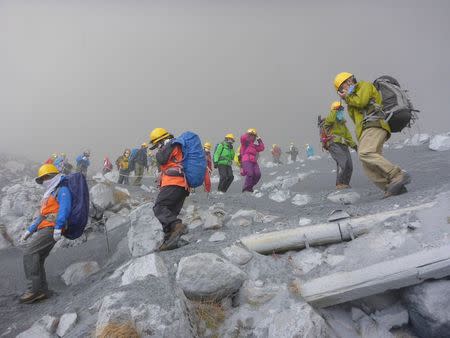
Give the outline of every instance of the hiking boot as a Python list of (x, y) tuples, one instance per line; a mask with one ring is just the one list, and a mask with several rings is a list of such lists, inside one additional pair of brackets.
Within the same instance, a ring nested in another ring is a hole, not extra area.
[(401, 171), (400, 173), (393, 178), (387, 188), (387, 192), (391, 194), (392, 195), (397, 195), (401, 194), (403, 187), (411, 182), (411, 179), (409, 174), (405, 171)]
[(158, 251), (165, 251), (175, 249), (178, 247), (178, 241), (179, 239), (183, 234), (185, 230), (185, 226), (180, 222), (174, 226), (172, 231), (167, 239), (166, 238), (160, 246)]
[(35, 292), (27, 291), (20, 297), (19, 302), (25, 304), (30, 304), (34, 302), (42, 300), (46, 298), (47, 298), (47, 294), (41, 291)]
[(336, 186), (336, 190), (343, 190), (352, 188), (349, 186), (351, 185), (343, 184), (337, 184)]
[[(406, 187), (407, 186), (402, 186), (402, 188), (401, 188), (399, 193), (396, 195), (399, 195), (407, 193), (408, 191)], [(388, 198), (392, 196), (396, 196), (388, 191), (386, 191), (384, 195), (383, 199)]]

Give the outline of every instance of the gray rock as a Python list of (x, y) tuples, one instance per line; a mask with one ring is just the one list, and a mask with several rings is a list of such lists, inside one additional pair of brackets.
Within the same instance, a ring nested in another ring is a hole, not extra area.
[(237, 292), (246, 278), (246, 274), (230, 262), (214, 254), (208, 253), (201, 253), (191, 256), (182, 258), (179, 263), (176, 278), (178, 284), (189, 299), (202, 299), (207, 298), (217, 300), (230, 296)]
[(206, 216), (205, 221), (203, 225), (203, 229), (207, 230), (214, 229), (219, 229), (223, 227), (225, 214), (215, 213), (208, 213)]
[(58, 318), (48, 315), (44, 315), (41, 319), (34, 323), (32, 327), (29, 329), (16, 336), (16, 338), (40, 338), (55, 337), (54, 334), (58, 325)]
[(109, 184), (99, 183), (95, 185), (90, 189), (90, 199), (92, 203), (96, 208), (101, 210), (105, 210), (111, 207), (115, 204), (114, 197), (114, 190)]
[(69, 266), (65, 271), (62, 277), (66, 285), (74, 285), (78, 284), (84, 280), (91, 275), (99, 271), (100, 269), (98, 263), (94, 261), (90, 261), (88, 262), (83, 262), (75, 263)]
[(416, 332), (422, 337), (448, 337), (450, 330), (450, 280), (439, 280), (435, 281), (431, 281), (406, 289), (403, 296), (406, 307), (408, 308), (410, 321)]
[(408, 310), (404, 306), (398, 303), (393, 306), (374, 313), (371, 317), (376, 321), (379, 326), (383, 327), (388, 330), (390, 330), (393, 328), (399, 328), (409, 323), (409, 317)]
[(340, 191), (337, 191), (332, 193), (327, 196), (328, 199), (333, 202), (336, 203), (348, 205), (349, 204), (354, 204), (360, 199), (360, 195), (356, 192), (354, 191), (344, 190)]
[(361, 310), (357, 308), (352, 308), (352, 317), (362, 337), (367, 338), (395, 338), (386, 328), (381, 326), (374, 320)]
[(154, 254), (149, 254), (132, 260), (130, 264), (124, 269), (122, 277), (122, 281), (121, 285), (123, 286), (131, 284), (136, 281), (143, 280), (149, 276), (160, 277), (167, 277), (168, 273), (167, 269), (162, 259), (158, 256)]
[(130, 221), (129, 217), (127, 217), (119, 215), (114, 214), (108, 218), (106, 223), (105, 225), (108, 231), (110, 231), (124, 225), (129, 224)]
[(222, 250), (223, 255), (233, 263), (239, 265), (243, 265), (247, 263), (253, 258), (253, 254), (244, 248), (236, 244), (233, 245)]
[(263, 281), (257, 280), (258, 281), (250, 280), (246, 280), (239, 291), (239, 301), (241, 304), (246, 303), (254, 306), (258, 306), (268, 302), (272, 299), (279, 293), (281, 289), (286, 287), (284, 285), (276, 284), (272, 284), (264, 285)]
[(445, 151), (450, 150), (450, 133), (446, 133), (448, 134), (442, 134), (434, 136), (431, 140), (429, 145), (429, 149), (436, 151)]
[(226, 236), (224, 232), (215, 232), (214, 235), (213, 233), (209, 239), (210, 242), (217, 242), (224, 241), (226, 238)]
[(233, 215), (228, 223), (228, 225), (233, 226), (247, 226), (251, 225), (255, 222), (262, 217), (256, 210), (242, 210), (242, 209), (238, 211)]
[(77, 314), (75, 313), (67, 313), (62, 315), (59, 321), (58, 327), (56, 331), (56, 333), (59, 337), (63, 337), (75, 326), (77, 318)]

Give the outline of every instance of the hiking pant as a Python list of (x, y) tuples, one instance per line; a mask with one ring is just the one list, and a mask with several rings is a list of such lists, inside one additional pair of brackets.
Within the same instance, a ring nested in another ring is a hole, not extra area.
[(231, 165), (225, 165), (219, 164), (218, 167), (219, 174), (220, 178), (218, 187), (218, 191), (224, 192), (224, 194), (228, 190), (234, 179), (233, 171)]
[(291, 154), (291, 160), (292, 162), (296, 162), (297, 160), (298, 153), (294, 153), (296, 154)]
[(142, 178), (144, 174), (145, 166), (142, 164), (136, 162), (135, 167), (135, 174), (136, 176), (135, 180), (133, 184), (136, 186), (140, 186), (142, 181)]
[(341, 184), (349, 185), (353, 171), (353, 167), (352, 160), (348, 146), (340, 143), (331, 142), (328, 149), (330, 154), (337, 164), (336, 185)]
[(25, 275), (27, 280), (28, 290), (29, 291), (34, 293), (40, 291), (47, 292), (48, 288), (44, 264), (46, 259), (56, 242), (53, 240), (53, 227), (46, 227), (36, 232), (29, 240), (26, 244), (24, 250), (23, 262)]
[(210, 171), (207, 167), (205, 174), (204, 184), (205, 192), (210, 193), (211, 191), (211, 178)]
[(273, 162), (276, 164), (282, 164), (282, 163), (279, 156), (273, 156)]
[(177, 186), (171, 186), (165, 186), (161, 188), (156, 200), (153, 210), (156, 218), (159, 220), (162, 226), (164, 233), (170, 233), (173, 226), (181, 221), (178, 216), (183, 206), (185, 199), (190, 193), (183, 187)]
[(392, 178), (401, 173), (400, 167), (394, 165), (389, 161), (383, 157), (382, 153), (384, 142), (386, 141), (388, 133), (384, 129), (375, 127), (364, 129), (361, 135), (358, 148), (359, 157), (364, 170), (369, 179), (382, 190), (386, 191), (387, 187), (392, 179)]
[(129, 172), (128, 170), (124, 170), (120, 169), (119, 171), (119, 175), (118, 184), (122, 184), (127, 185), (129, 184)]
[(244, 161), (246, 162), (242, 162), (242, 168), (246, 177), (242, 191), (246, 191), (253, 192), (253, 190), (254, 186), (258, 183), (261, 177), (261, 172), (258, 163), (254, 162)]

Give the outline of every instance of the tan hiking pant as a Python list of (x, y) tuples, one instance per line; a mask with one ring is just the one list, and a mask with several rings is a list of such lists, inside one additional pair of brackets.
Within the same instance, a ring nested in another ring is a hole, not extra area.
[(392, 163), (385, 159), (382, 154), (384, 142), (386, 141), (388, 133), (385, 129), (374, 127), (364, 129), (359, 141), (358, 150), (359, 157), (364, 170), (369, 179), (382, 190), (386, 191), (387, 187), (393, 178), (401, 172), (401, 168), (392, 164)]

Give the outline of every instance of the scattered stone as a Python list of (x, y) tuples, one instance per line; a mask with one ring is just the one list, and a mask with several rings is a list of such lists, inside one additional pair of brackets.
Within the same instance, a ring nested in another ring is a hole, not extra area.
[(399, 328), (409, 323), (409, 317), (408, 310), (404, 306), (398, 303), (393, 306), (374, 313), (371, 317), (376, 321), (378, 325), (386, 329), (386, 330), (390, 330), (393, 328)]
[(434, 136), (431, 140), (429, 145), (429, 149), (436, 151), (445, 151), (450, 150), (450, 133), (446, 133), (448, 134), (442, 134)]
[(347, 205), (350, 204), (354, 204), (360, 199), (360, 195), (356, 192), (347, 190), (345, 191), (337, 191), (330, 194), (327, 197), (329, 200), (335, 203), (343, 204)]
[(285, 285), (272, 284), (265, 286), (263, 282), (259, 280), (256, 281), (252, 280), (248, 280), (243, 283), (239, 293), (240, 304), (244, 303), (249, 304), (255, 306), (259, 306), (268, 302), (276, 296)]
[(253, 224), (255, 220), (258, 216), (258, 213), (254, 210), (244, 210), (242, 209), (238, 211), (233, 215), (232, 216), (230, 222), (229, 220), (229, 225), (234, 226), (241, 226), (245, 227)]
[(54, 334), (58, 326), (58, 322), (59, 322), (58, 318), (49, 315), (45, 315), (40, 319), (32, 325), (32, 327), (27, 330), (16, 336), (16, 338), (47, 338), (54, 337)]
[(394, 338), (394, 336), (385, 328), (379, 325), (370, 317), (358, 308), (352, 308), (352, 316), (353, 320), (356, 324), (362, 337), (369, 338)]
[(105, 228), (106, 227), (108, 231), (110, 231), (117, 228), (130, 223), (129, 217), (122, 216), (120, 215), (115, 214), (110, 217), (107, 220), (105, 224)]
[(223, 227), (226, 214), (223, 207), (221, 206), (216, 205), (211, 207), (209, 212), (207, 214), (205, 221), (203, 225), (203, 229), (207, 230), (214, 229), (219, 229)]
[(128, 190), (125, 188), (117, 186), (115, 186), (113, 191), (114, 201), (115, 204), (122, 204), (128, 201), (128, 200), (131, 196)]
[(98, 183), (91, 188), (90, 193), (90, 199), (93, 205), (98, 209), (102, 210), (106, 210), (114, 205), (114, 197), (113, 188), (109, 185), (102, 183)]
[(155, 254), (151, 254), (134, 259), (129, 264), (123, 272), (121, 285), (123, 286), (131, 284), (137, 281), (143, 280), (149, 276), (160, 277), (167, 277), (168, 273), (167, 269), (163, 261), (160, 257)]
[(290, 198), (290, 191), (288, 190), (275, 190), (269, 194), (269, 198), (274, 201), (280, 203), (285, 201)]
[(302, 206), (307, 204), (309, 203), (311, 199), (308, 195), (297, 194), (292, 198), (291, 203), (298, 206)]
[(217, 300), (231, 296), (238, 291), (246, 277), (244, 272), (228, 261), (212, 253), (200, 253), (192, 256), (181, 258), (176, 275), (176, 281), (189, 299), (203, 299), (207, 298)]
[(93, 261), (83, 262), (75, 263), (69, 266), (65, 271), (62, 277), (66, 285), (74, 285), (78, 284), (94, 273), (99, 272), (100, 268), (97, 262)]
[(56, 333), (59, 337), (63, 337), (75, 326), (77, 318), (77, 314), (75, 313), (67, 313), (63, 315), (62, 315), (59, 321), (59, 324)]
[(214, 235), (213, 233), (209, 239), (210, 242), (217, 242), (224, 241), (226, 238), (226, 236), (224, 232), (215, 232)]
[(253, 258), (253, 254), (244, 248), (238, 245), (234, 244), (233, 246), (227, 247), (222, 250), (222, 252), (226, 258), (230, 260), (233, 264), (243, 265), (247, 263)]
[(303, 226), (308, 225), (312, 223), (311, 219), (301, 217), (299, 220), (299, 226)]
[(301, 270), (305, 274), (321, 264), (322, 264), (323, 260), (323, 255), (318, 249), (310, 248), (309, 249), (305, 249), (301, 251), (290, 256), (290, 261), (296, 268)]

